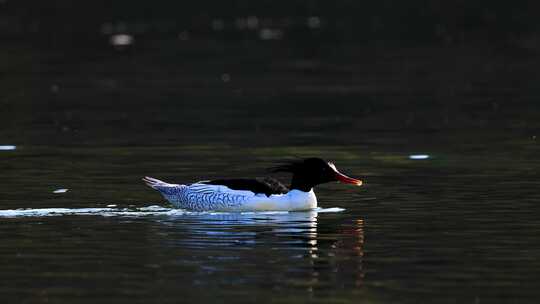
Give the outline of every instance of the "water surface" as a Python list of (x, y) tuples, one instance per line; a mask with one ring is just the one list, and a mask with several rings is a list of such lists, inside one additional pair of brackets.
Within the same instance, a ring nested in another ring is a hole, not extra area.
[[(382, 146), (372, 145), (370, 150), (360, 146), (286, 147), (282, 149), (330, 155), (349, 175), (363, 177), (367, 186), (358, 188), (335, 184), (321, 186), (318, 192), (321, 207), (344, 207), (343, 212), (312, 212), (227, 214), (211, 213), (201, 214), (169, 209), (158, 195), (138, 182), (140, 176), (149, 174), (179, 182), (206, 176), (254, 176), (281, 151), (271, 148), (251, 148), (247, 151), (220, 147), (132, 147), (118, 148), (100, 147), (68, 148), (22, 146), (1, 156), (9, 159), (9, 178), (4, 180), (1, 217), (2, 224), (1, 265), (3, 297), (33, 302), (53, 301), (62, 303), (106, 301), (117, 302), (142, 302), (213, 301), (217, 298), (234, 301), (272, 301), (355, 302), (359, 300), (378, 303), (415, 302), (424, 299), (439, 302), (476, 302), (480, 301), (527, 302), (536, 297), (540, 226), (537, 219), (538, 183), (535, 179), (538, 162), (527, 158), (522, 149), (528, 144), (500, 141), (506, 151), (489, 151), (493, 159), (505, 165), (489, 163), (472, 147), (462, 144), (463, 153), (442, 152), (439, 146), (421, 150), (433, 156), (429, 159), (411, 160), (408, 153), (389, 151)], [(52, 193), (57, 188), (70, 189), (63, 193)]]

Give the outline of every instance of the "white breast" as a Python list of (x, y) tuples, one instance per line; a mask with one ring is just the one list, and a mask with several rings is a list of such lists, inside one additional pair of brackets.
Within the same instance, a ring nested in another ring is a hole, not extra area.
[(230, 210), (239, 211), (247, 211), (251, 210), (256, 211), (296, 211), (313, 209), (317, 207), (317, 200), (313, 190), (306, 192), (298, 190), (292, 190), (285, 194), (267, 196), (263, 194), (254, 195), (250, 198), (246, 200), (244, 204), (238, 208)]

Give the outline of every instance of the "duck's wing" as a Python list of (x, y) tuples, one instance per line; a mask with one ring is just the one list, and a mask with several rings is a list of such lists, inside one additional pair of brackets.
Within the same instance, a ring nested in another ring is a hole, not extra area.
[(199, 182), (201, 183), (211, 185), (220, 185), (225, 186), (233, 190), (243, 190), (250, 191), (256, 194), (262, 193), (268, 196), (275, 194), (286, 194), (289, 190), (287, 187), (277, 180), (273, 178), (267, 178), (243, 179), (219, 179), (207, 181)]

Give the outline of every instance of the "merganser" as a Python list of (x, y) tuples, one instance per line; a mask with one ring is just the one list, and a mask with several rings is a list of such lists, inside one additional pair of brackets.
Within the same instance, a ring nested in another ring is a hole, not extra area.
[(202, 181), (186, 185), (172, 184), (150, 177), (144, 177), (143, 181), (152, 188), (158, 191), (175, 207), (193, 211), (222, 211), (226, 212), (263, 211), (296, 211), (313, 209), (317, 207), (317, 200), (312, 188), (320, 184), (335, 181), (358, 186), (362, 186), (362, 181), (347, 176), (339, 172), (334, 164), (319, 158), (307, 158), (302, 160), (290, 162), (268, 169), (272, 172), (292, 172), (291, 186), (288, 188), (274, 178), (236, 179), (221, 179)]

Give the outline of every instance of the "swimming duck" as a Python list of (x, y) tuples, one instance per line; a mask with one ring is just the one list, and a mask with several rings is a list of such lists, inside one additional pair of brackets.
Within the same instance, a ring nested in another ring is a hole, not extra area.
[(313, 188), (319, 184), (336, 181), (361, 187), (363, 181), (346, 176), (339, 172), (334, 164), (319, 158), (308, 158), (290, 162), (270, 168), (270, 172), (291, 172), (292, 176), (290, 187), (287, 187), (275, 179), (270, 177), (250, 179), (218, 179), (198, 182), (184, 185), (180, 184), (171, 184), (148, 176), (141, 179), (149, 186), (158, 191), (175, 207), (192, 211), (223, 211), (227, 212), (264, 211), (296, 211), (313, 209), (317, 207), (317, 200)]

